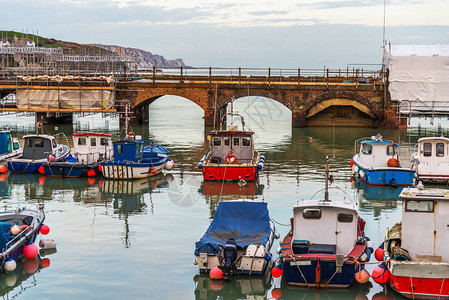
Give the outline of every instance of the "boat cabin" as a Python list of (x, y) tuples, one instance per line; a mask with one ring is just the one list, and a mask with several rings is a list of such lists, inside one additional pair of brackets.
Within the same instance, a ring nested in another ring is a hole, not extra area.
[(292, 244), (293, 254), (315, 253), (328, 254), (348, 254), (354, 246), (354, 242), (358, 236), (357, 226), (358, 222), (358, 217), (356, 205), (349, 200), (336, 204), (335, 201), (319, 201), (315, 203), (308, 204), (303, 200), (296, 205), (293, 209), (293, 235)]
[(143, 158), (143, 154), (144, 142), (141, 140), (118, 140), (113, 142), (113, 161), (120, 162), (135, 162), (140, 160)]
[(415, 261), (449, 262), (449, 190), (437, 189), (429, 189), (405, 188), (400, 195), (402, 199), (402, 218), (401, 241), (401, 247), (407, 250), (413, 262)]
[(54, 136), (44, 135), (41, 134), (37, 135), (28, 135), (24, 136), (24, 145), (23, 150), (22, 159), (28, 159), (35, 160), (46, 159), (49, 155), (53, 153), (53, 152), (57, 146), (56, 140)]
[(106, 133), (83, 132), (81, 133), (76, 133), (72, 135), (73, 143), (72, 155), (76, 157), (79, 162), (95, 162), (109, 158), (112, 154), (112, 139), (111, 141), (112, 134)]
[(235, 163), (251, 163), (254, 157), (253, 136), (254, 132), (244, 131), (237, 131), (235, 127), (228, 126), (230, 130), (214, 131), (210, 132), (210, 155), (212, 163), (222, 164), (227, 163), (227, 157), (229, 161), (229, 155), (233, 155)]
[(15, 150), (21, 149), (19, 143), (17, 139), (13, 139), (9, 130), (4, 130), (0, 131), (0, 155), (12, 153)]
[(388, 161), (393, 158), (399, 161), (399, 157), (398, 152), (399, 144), (395, 143), (391, 141), (384, 141), (380, 135), (372, 136), (370, 140), (364, 140), (360, 142), (360, 149), (359, 153), (358, 162), (362, 164), (373, 168), (377, 168), (388, 167)]
[(414, 150), (413, 159), (419, 161), (417, 168), (418, 175), (421, 179), (421, 177), (426, 177), (438, 179), (438, 177), (446, 177), (446, 180), (449, 176), (449, 138), (443, 137), (426, 137), (424, 138), (420, 138)]

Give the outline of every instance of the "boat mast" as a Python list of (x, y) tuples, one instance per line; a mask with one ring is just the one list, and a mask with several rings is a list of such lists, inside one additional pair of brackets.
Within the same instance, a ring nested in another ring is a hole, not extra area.
[(328, 185), (329, 173), (329, 160), (328, 156), (326, 156), (325, 167), (325, 199), (323, 200), (328, 201), (329, 201), (329, 196), (328, 189), (329, 183)]

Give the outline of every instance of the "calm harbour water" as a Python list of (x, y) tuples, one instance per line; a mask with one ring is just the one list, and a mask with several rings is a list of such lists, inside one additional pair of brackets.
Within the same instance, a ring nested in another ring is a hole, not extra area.
[[(192, 264), (195, 244), (207, 229), (219, 200), (248, 198), (266, 201), (272, 218), (282, 224), (289, 224), (293, 206), (297, 200), (310, 198), (317, 190), (323, 188), (323, 176), (315, 170), (322, 169), (326, 155), (332, 157), (331, 168), (340, 170), (335, 175), (335, 183), (359, 202), (361, 216), (367, 221), (366, 233), (377, 247), (383, 239), (386, 229), (400, 220), (401, 204), (398, 200), (399, 190), (394, 188), (373, 188), (350, 182), (351, 172), (349, 162), (354, 153), (354, 139), (377, 134), (378, 130), (362, 128), (291, 128), (291, 114), (286, 108), (263, 99), (254, 102), (246, 98), (237, 101), (234, 108), (246, 116), (246, 123), (256, 134), (256, 147), (267, 159), (258, 182), (241, 187), (237, 184), (227, 184), (221, 197), (219, 183), (202, 183), (201, 171), (195, 166), (207, 150), (206, 137), (210, 128), (204, 128), (201, 109), (186, 100), (162, 98), (150, 106), (150, 125), (133, 128), (135, 132), (166, 146), (175, 162), (175, 169), (155, 178), (130, 181), (46, 178), (41, 175), (12, 175), (0, 177), (0, 199), (2, 204), (15, 203), (37, 203), (46, 215), (46, 223), (52, 228), (48, 237), (57, 240), (57, 253), (45, 256), (50, 259), (50, 266), (29, 274), (24, 271), (30, 266), (20, 266), (13, 274), (0, 274), (0, 295), (7, 299), (54, 299), (58, 298), (71, 299), (259, 299), (272, 298), (273, 289), (281, 287), (282, 299), (403, 299), (392, 291), (372, 282), (362, 285), (356, 284), (345, 290), (312, 290), (291, 288), (272, 278), (237, 278), (223, 285), (212, 282), (206, 277), (198, 275), (198, 268)], [(401, 159), (408, 164), (413, 144), (421, 135), (435, 135), (437, 130), (409, 130), (381, 130), (385, 138), (401, 142)], [(97, 117), (79, 118), (77, 127), (81, 129), (106, 128), (115, 135), (119, 132), (117, 119), (102, 120)], [(0, 116), (0, 125), (10, 124), (33, 125), (33, 117)], [(72, 126), (46, 126), (44, 131), (51, 133), (62, 131), (68, 136), (73, 132)], [(275, 225), (282, 238), (289, 230), (288, 226)], [(447, 119), (435, 120), (435, 124), (447, 124)], [(272, 250), (273, 255), (279, 244), (277, 240)]]

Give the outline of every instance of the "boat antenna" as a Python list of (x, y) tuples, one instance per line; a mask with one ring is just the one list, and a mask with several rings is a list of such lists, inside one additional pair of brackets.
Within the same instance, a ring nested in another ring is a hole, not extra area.
[(125, 136), (128, 132), (128, 104), (126, 104), (125, 109)]
[(216, 83), (215, 90), (215, 97), (214, 101), (215, 99), (214, 108), (214, 113), (213, 130), (217, 129), (216, 128), (216, 118), (217, 104), (218, 90), (217, 92), (218, 86)]
[(324, 199), (326, 202), (329, 201), (329, 194), (328, 190), (329, 182), (328, 184), (329, 174), (329, 160), (328, 156), (326, 156), (325, 167), (325, 199)]

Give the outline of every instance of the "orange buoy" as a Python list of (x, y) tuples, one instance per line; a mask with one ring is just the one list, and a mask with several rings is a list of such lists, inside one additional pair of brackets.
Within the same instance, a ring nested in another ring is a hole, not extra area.
[(394, 158), (390, 158), (387, 163), (387, 166), (390, 167), (397, 167), (399, 166), (399, 162), (398, 160)]
[(271, 294), (272, 298), (276, 299), (280, 299), (282, 296), (282, 290), (279, 288), (274, 288), (271, 292)]
[(368, 282), (370, 276), (369, 272), (365, 269), (363, 269), (355, 274), (355, 277), (356, 281), (362, 284)]
[(0, 165), (0, 173), (6, 173), (7, 172), (7, 168), (6, 165)]
[(378, 283), (381, 284), (387, 283), (389, 275), (388, 270), (386, 270), (386, 267), (382, 267), (382, 264), (381, 264), (373, 270), (372, 275), (373, 280)]
[(210, 272), (210, 274), (209, 274), (211, 279), (222, 279), (224, 278), (224, 274), (222, 270), (218, 267), (213, 267)]

